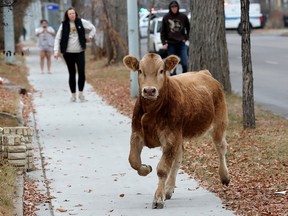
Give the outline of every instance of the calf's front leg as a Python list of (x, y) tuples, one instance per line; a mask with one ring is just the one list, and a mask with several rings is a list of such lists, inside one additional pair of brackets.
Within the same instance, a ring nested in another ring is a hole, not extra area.
[(152, 172), (152, 167), (149, 165), (142, 164), (141, 159), (141, 153), (144, 145), (142, 139), (137, 132), (132, 132), (130, 140), (130, 147), (129, 162), (132, 168), (136, 170), (140, 176), (145, 176)]

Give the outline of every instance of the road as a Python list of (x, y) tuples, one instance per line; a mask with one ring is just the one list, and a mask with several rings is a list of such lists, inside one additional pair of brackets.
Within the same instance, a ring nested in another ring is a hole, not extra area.
[[(273, 112), (282, 115), (288, 119), (288, 70), (287, 72), (288, 64), (288, 37), (279, 36), (281, 35), (276, 32), (268, 34), (254, 32), (251, 36), (251, 46), (252, 62), (254, 85), (254, 98), (256, 103), (262, 105)], [(241, 37), (236, 34), (227, 34), (227, 40), (229, 55), (230, 77), (231, 78), (232, 90), (237, 93), (241, 94), (242, 90), (242, 75), (241, 42)]]
[[(254, 83), (254, 97), (255, 103), (261, 105), (265, 108), (288, 119), (288, 70), (287, 72), (288, 64), (288, 37), (281, 36), (282, 31), (269, 31), (265, 32), (261, 31), (254, 31), (251, 35), (251, 45), (252, 63)], [(241, 37), (236, 33), (228, 32), (226, 37), (228, 46), (230, 74), (232, 89), (234, 93), (242, 94), (242, 70), (241, 47)], [(148, 39), (141, 39), (141, 57), (147, 52), (146, 44)]]

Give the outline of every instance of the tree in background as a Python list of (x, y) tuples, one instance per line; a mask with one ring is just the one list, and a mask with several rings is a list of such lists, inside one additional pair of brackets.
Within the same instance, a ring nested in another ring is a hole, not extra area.
[(15, 44), (17, 44), (23, 31), (23, 26), (24, 28), (23, 22), (26, 10), (29, 5), (33, 0), (18, 1), (14, 0), (7, 0), (5, 1), (1, 1), (0, 6), (0, 30), (1, 28), (0, 35), (0, 50), (3, 50), (4, 48), (4, 27), (5, 23), (3, 23), (3, 7), (12, 6), (14, 22), (14, 28)]
[[(96, 29), (95, 43), (92, 44), (92, 53), (95, 57), (96, 60), (103, 57), (107, 57), (107, 65), (112, 64), (118, 62), (122, 62), (123, 58), (128, 52), (128, 44), (127, 9), (127, 1), (115, 0), (91, 0), (91, 4), (88, 7), (83, 4), (78, 4), (78, 1), (73, 1), (78, 10), (82, 17), (87, 19), (87, 14), (89, 14), (91, 22), (95, 25)], [(82, 11), (85, 10), (85, 12)]]
[[(191, 0), (191, 24), (190, 35), (189, 58), (190, 63), (189, 68), (192, 70), (208, 69), (216, 79), (222, 83), (226, 92), (231, 92), (230, 72), (229, 71), (228, 52), (226, 38), (224, 8), (224, 0), (215, 1), (205, 0)], [(241, 16), (242, 38), (242, 58), (243, 76), (242, 99), (243, 121), (243, 128), (255, 128), (254, 100), (253, 91), (253, 78), (251, 56), (250, 31), (249, 18), (249, 0), (241, 0)], [(199, 13), (201, 10), (201, 16)]]
[(224, 5), (224, 0), (210, 1), (212, 0), (191, 0), (190, 4), (191, 10), (191, 24), (190, 35), (189, 42), (190, 40), (189, 51), (189, 70), (194, 70), (208, 69), (217, 80), (222, 83), (226, 92), (231, 92), (231, 85), (229, 68), (228, 55), (228, 51), (227, 47), (225, 26)]
[(241, 0), (241, 16), (242, 38), (242, 69), (243, 73), (242, 100), (243, 123), (243, 129), (250, 128), (255, 128), (255, 120), (254, 105), (253, 82), (253, 75), (251, 55), (250, 31), (249, 18), (249, 4), (250, 4), (249, 0)]
[(102, 0), (103, 7), (104, 11), (103, 17), (105, 27), (104, 28), (104, 44), (105, 44), (108, 61), (108, 65), (115, 62), (121, 62), (126, 54), (128, 54), (128, 34), (127, 11), (127, 1), (119, 0)]
[[(85, 5), (84, 2), (86, 1), (72, 0), (71, 1), (71, 6), (77, 9), (77, 11), (80, 9), (84, 9)], [(85, 12), (84, 10), (80, 10), (79, 13), (80, 17), (83, 17), (83, 15)]]

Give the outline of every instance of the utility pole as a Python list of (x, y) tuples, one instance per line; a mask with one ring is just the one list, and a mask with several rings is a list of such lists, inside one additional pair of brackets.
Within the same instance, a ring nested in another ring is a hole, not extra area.
[(14, 27), (13, 10), (13, 6), (11, 3), (7, 3), (7, 1), (3, 0), (3, 8), (4, 34), (4, 40), (5, 58), (5, 62), (11, 64), (15, 63), (14, 62), (15, 49), (14, 32)]
[[(139, 33), (138, 20), (138, 16), (137, 1), (135, 0), (127, 0), (127, 7), (128, 27), (128, 38), (129, 54), (139, 59)], [(138, 73), (133, 71), (130, 71), (130, 94), (131, 98), (136, 98), (138, 95)]]

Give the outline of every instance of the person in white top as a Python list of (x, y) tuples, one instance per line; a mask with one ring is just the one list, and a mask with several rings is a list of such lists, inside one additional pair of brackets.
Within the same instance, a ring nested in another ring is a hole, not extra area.
[[(69, 8), (64, 15), (64, 19), (58, 30), (55, 38), (54, 49), (54, 56), (57, 60), (60, 54), (62, 54), (67, 66), (69, 74), (69, 84), (70, 90), (72, 94), (71, 101), (74, 102), (76, 101), (76, 66), (77, 64), (78, 80), (79, 100), (82, 102), (86, 101), (83, 92), (84, 87), (85, 83), (85, 51), (87, 42), (91, 42), (95, 35), (96, 30), (93, 24), (86, 20), (78, 17), (78, 14), (74, 8)], [(88, 32), (86, 36), (85, 32)]]
[(55, 30), (50, 26), (48, 26), (48, 21), (44, 19), (43, 18), (40, 22), (41, 26), (35, 30), (35, 35), (36, 35), (38, 39), (38, 43), (40, 50), (40, 63), (41, 73), (44, 73), (44, 64), (46, 58), (48, 73), (52, 74), (51, 73), (51, 57), (53, 50), (54, 42)]

